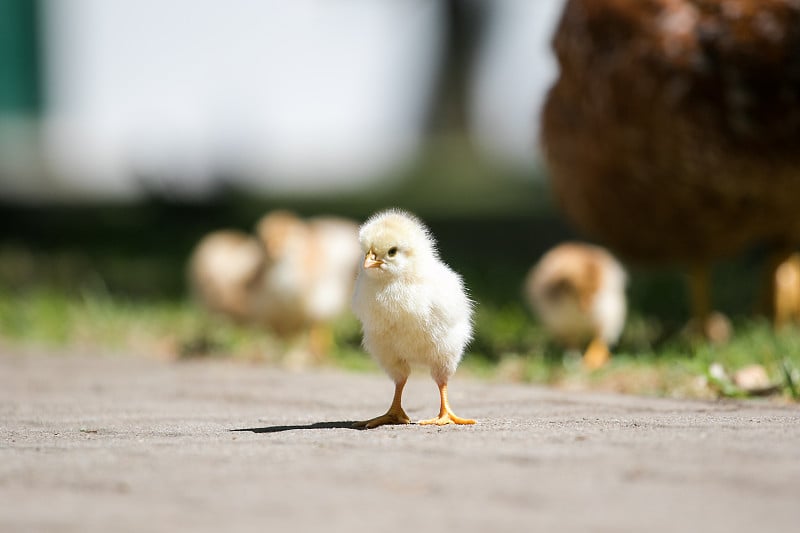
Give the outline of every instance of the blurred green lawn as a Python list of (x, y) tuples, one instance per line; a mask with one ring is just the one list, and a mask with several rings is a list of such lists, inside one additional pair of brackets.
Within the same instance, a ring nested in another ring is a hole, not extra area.
[[(206, 232), (223, 227), (250, 230), (259, 216), (274, 207), (289, 207), (304, 215), (331, 213), (362, 220), (374, 210), (393, 205), (411, 209), (427, 221), (439, 241), (441, 254), (464, 278), (477, 304), (476, 333), (460, 372), (482, 378), (670, 396), (706, 397), (743, 395), (732, 384), (709, 378), (708, 369), (714, 361), (731, 371), (753, 363), (762, 364), (779, 388), (779, 398), (796, 399), (800, 356), (800, 331), (792, 328), (775, 334), (769, 324), (752, 313), (760, 278), (758, 250), (720, 265), (715, 273), (715, 304), (733, 319), (735, 335), (731, 343), (718, 348), (689, 339), (681, 331), (688, 312), (680, 271), (667, 267), (656, 270), (632, 269), (629, 293), (631, 316), (611, 364), (596, 372), (583, 371), (577, 354), (565, 354), (550, 342), (524, 304), (520, 290), (526, 272), (546, 249), (575, 235), (550, 204), (547, 189), (529, 177), (507, 177), (501, 193), (486, 200), (490, 185), (464, 168), (460, 202), (446, 201), (447, 186), (420, 178), (404, 183), (401, 193), (391, 187), (332, 200), (257, 198), (229, 191), (210, 204), (186, 204), (159, 199), (133, 205), (37, 207), (0, 204), (0, 217), (9, 222), (0, 231), (0, 344), (79, 349), (97, 353), (129, 352), (174, 358), (207, 356), (243, 358), (283, 364), (296, 346), (276, 340), (267, 333), (230, 324), (199, 312), (188, 299), (184, 276), (186, 259), (195, 244)], [(350, 315), (334, 325), (336, 345), (327, 363), (357, 370), (378, 370), (361, 348), (358, 324)], [(483, 199), (474, 205), (463, 198)]]

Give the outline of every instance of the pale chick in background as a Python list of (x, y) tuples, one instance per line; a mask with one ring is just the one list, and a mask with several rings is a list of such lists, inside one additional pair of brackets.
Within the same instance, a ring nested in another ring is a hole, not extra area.
[(190, 279), (195, 293), (205, 307), (233, 318), (265, 328), (283, 338), (290, 338), (307, 331), (311, 333), (311, 350), (316, 355), (322, 355), (330, 345), (328, 323), (346, 310), (358, 267), (359, 244), (357, 223), (348, 220), (332, 217), (313, 218), (305, 221), (289, 211), (279, 210), (265, 215), (257, 224), (255, 237), (232, 231), (214, 232), (200, 242), (190, 261)]
[(220, 230), (208, 234), (198, 243), (189, 261), (189, 282), (195, 299), (205, 308), (213, 312), (227, 316), (239, 322), (249, 322), (253, 320), (252, 287), (263, 273), (264, 261), (262, 245), (254, 237), (235, 230)]
[(357, 224), (349, 220), (332, 217), (321, 217), (304, 220), (290, 212), (281, 210), (269, 213), (257, 223), (256, 233), (264, 248), (265, 266), (263, 274), (254, 285), (254, 314), (257, 321), (280, 335), (289, 336), (302, 330), (326, 324), (346, 309), (357, 271), (359, 249)]
[(401, 406), (402, 393), (412, 366), (417, 364), (427, 366), (440, 391), (440, 411), (436, 418), (418, 422), (422, 424), (473, 424), (474, 420), (459, 418), (450, 408), (447, 391), (448, 381), (455, 371), (472, 336), (472, 303), (466, 293), (461, 277), (440, 260), (433, 237), (425, 225), (414, 216), (399, 210), (391, 209), (373, 215), (361, 227), (359, 235), (364, 261), (357, 278), (353, 299), (353, 310), (362, 323), (364, 347), (377, 361), (395, 383), (395, 393), (389, 410), (383, 415), (353, 425), (362, 428), (372, 428), (387, 424), (405, 424), (411, 421)]
[(597, 246), (578, 243), (564, 243), (548, 251), (530, 271), (525, 284), (525, 295), (530, 305), (537, 313), (543, 325), (556, 341), (571, 349), (581, 349), (588, 344), (583, 359), (585, 365), (590, 368), (599, 368), (610, 359), (610, 347), (616, 343), (624, 327), (627, 308), (625, 291), (626, 275), (622, 266), (609, 252)]

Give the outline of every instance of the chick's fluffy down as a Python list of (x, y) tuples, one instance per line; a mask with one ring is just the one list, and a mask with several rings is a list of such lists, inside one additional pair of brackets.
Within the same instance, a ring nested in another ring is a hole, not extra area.
[(263, 269), (263, 258), (259, 243), (253, 237), (237, 231), (229, 230), (218, 230), (203, 238), (193, 252), (189, 262), (188, 277), (193, 296), (203, 306), (212, 311), (228, 315), (236, 320), (245, 321), (249, 319), (252, 313), (252, 303), (250, 293), (250, 287)]
[(394, 380), (408, 376), (411, 363), (429, 366), (433, 379), (444, 383), (454, 372), (472, 335), (472, 304), (466, 294), (461, 277), (439, 259), (432, 237), (422, 223), (412, 216), (399, 211), (388, 211), (375, 216), (365, 223), (360, 233), (360, 239), (364, 254), (372, 250), (382, 254), (396, 245), (399, 249), (391, 269), (360, 269), (353, 300), (353, 309), (363, 326), (363, 345)]
[(534, 309), (549, 332), (560, 342), (570, 347), (578, 347), (597, 336), (610, 345), (616, 343), (624, 327), (627, 307), (625, 289), (627, 276), (621, 264), (606, 250), (596, 246), (580, 243), (564, 243), (547, 252), (528, 274), (525, 289), (526, 297), (530, 305)]

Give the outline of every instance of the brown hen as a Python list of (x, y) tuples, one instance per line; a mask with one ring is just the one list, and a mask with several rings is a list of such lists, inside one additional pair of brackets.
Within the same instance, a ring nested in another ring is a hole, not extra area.
[(584, 231), (632, 261), (657, 263), (677, 262), (691, 267), (694, 317), (704, 320), (710, 315), (708, 271), (712, 261), (735, 254), (752, 244), (763, 243), (777, 255), (771, 263), (770, 278), (775, 286), (774, 270), (800, 241), (800, 0), (569, 0), (556, 32), (554, 44), (561, 74), (548, 96), (542, 115), (542, 140), (554, 192), (569, 219)]

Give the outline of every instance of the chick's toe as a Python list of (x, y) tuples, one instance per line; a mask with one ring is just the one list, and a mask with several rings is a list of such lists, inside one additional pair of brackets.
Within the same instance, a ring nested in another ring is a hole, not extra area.
[(401, 409), (397, 410), (389, 410), (386, 414), (364, 421), (355, 422), (352, 427), (358, 429), (372, 429), (384, 425), (398, 425), (411, 423), (411, 421), (407, 414)]
[(460, 417), (449, 411), (441, 414), (437, 417), (432, 419), (422, 420), (417, 423), (420, 425), (446, 425), (450, 424), (467, 425), (475, 424), (475, 420), (471, 419), (465, 419)]

